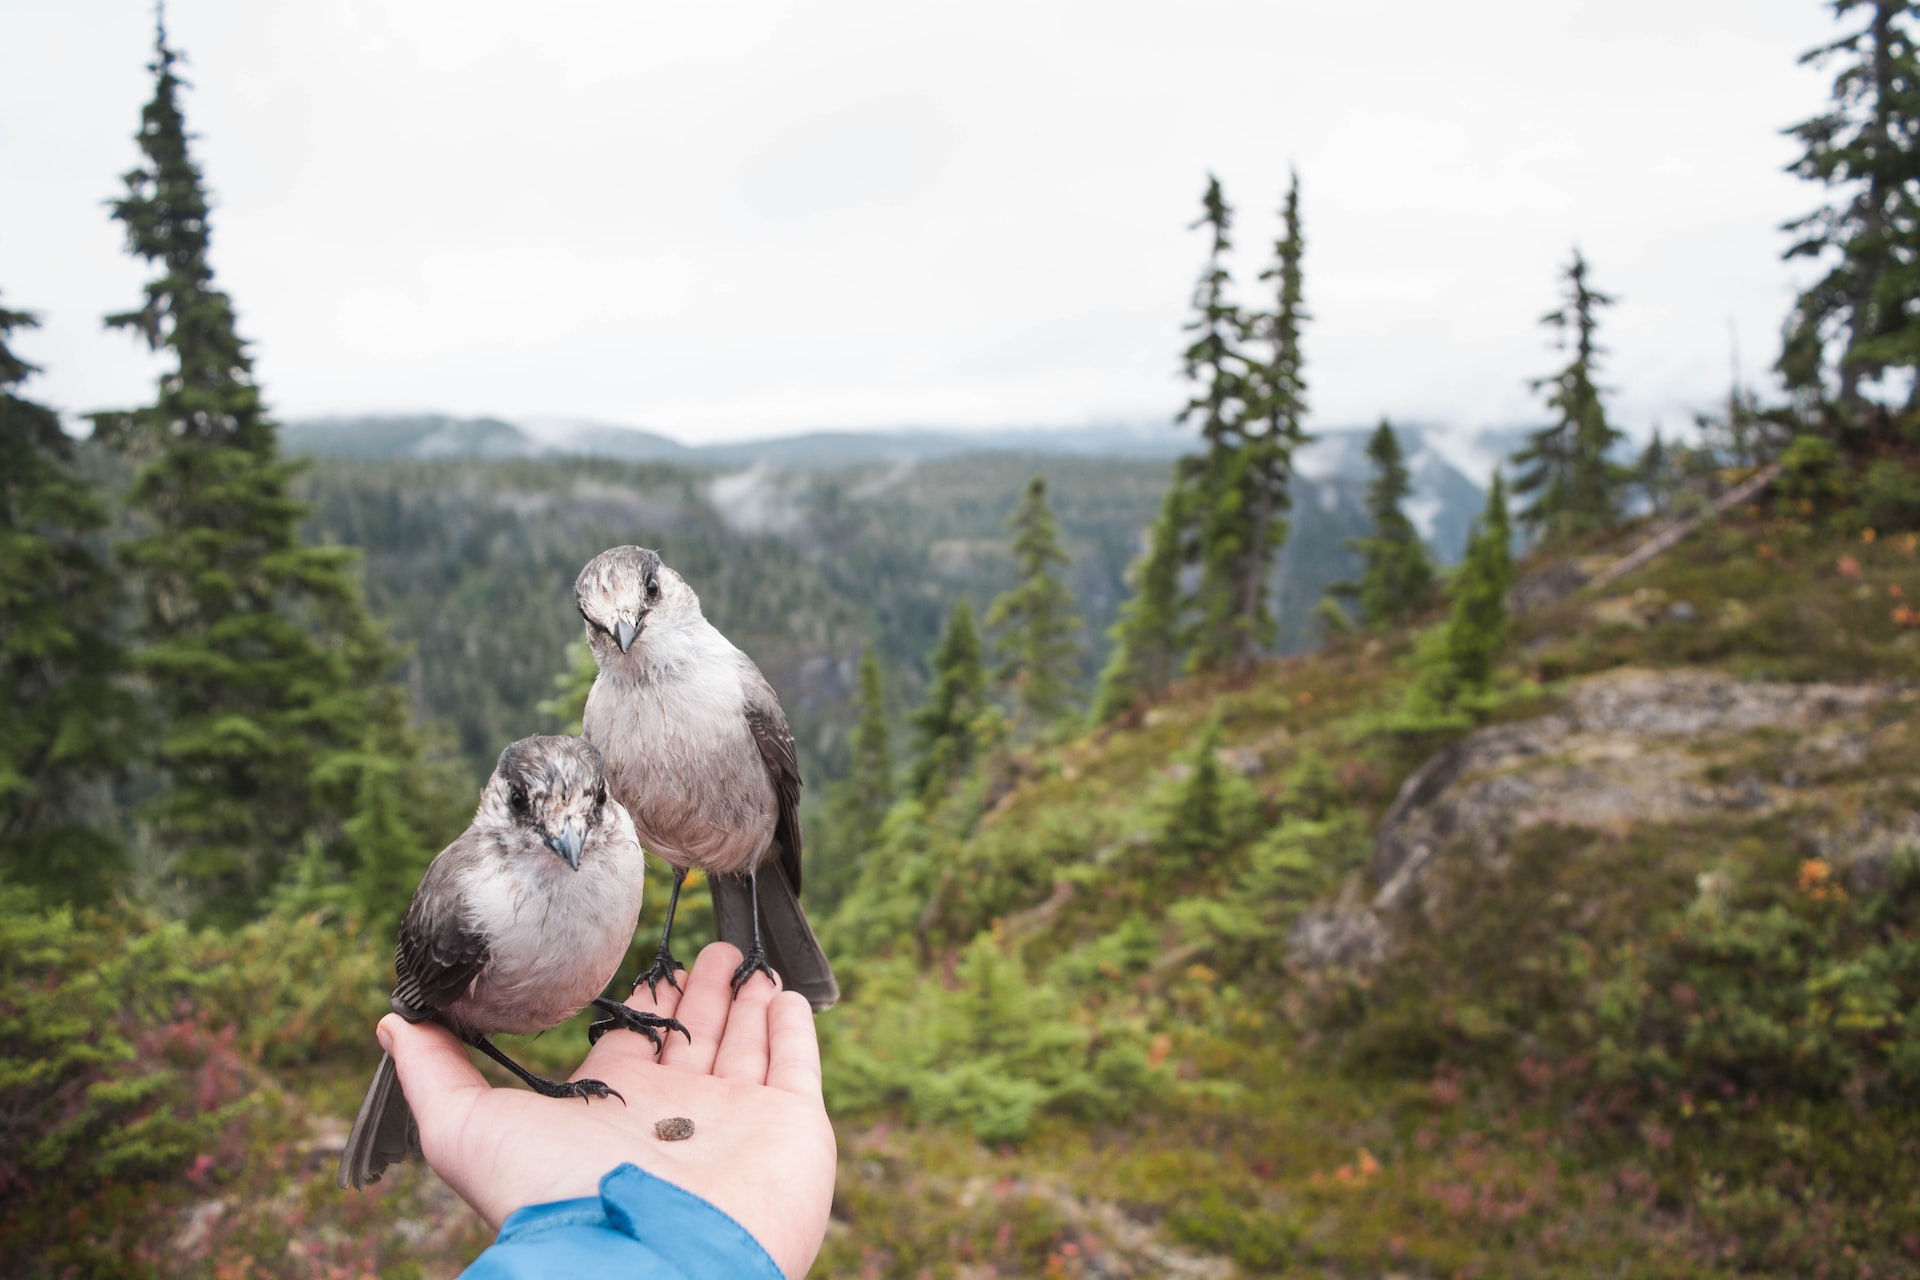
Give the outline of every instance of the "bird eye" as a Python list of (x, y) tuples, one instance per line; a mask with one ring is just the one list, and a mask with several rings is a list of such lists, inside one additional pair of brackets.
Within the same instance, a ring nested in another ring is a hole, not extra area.
[(660, 588), (657, 576), (650, 576), (646, 583), (646, 594), (650, 600), (657, 599), (660, 593)]
[(510, 804), (515, 813), (524, 815), (530, 808), (529, 798), (525, 789), (518, 784), (511, 786), (509, 796)]

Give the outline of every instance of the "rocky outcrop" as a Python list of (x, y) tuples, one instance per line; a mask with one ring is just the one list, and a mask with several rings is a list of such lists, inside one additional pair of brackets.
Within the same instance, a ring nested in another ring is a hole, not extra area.
[[(1562, 706), (1542, 717), (1478, 730), (1434, 756), (1408, 778), (1378, 828), (1367, 874), (1376, 891), (1365, 906), (1354, 900), (1303, 916), (1290, 939), (1290, 951), (1302, 966), (1364, 969), (1377, 964), (1391, 946), (1391, 914), (1427, 902), (1430, 877), (1441, 857), (1467, 857), (1498, 867), (1514, 834), (1538, 823), (1616, 831), (1637, 822), (1672, 822), (1721, 810), (1763, 811), (1779, 805), (1799, 782), (1858, 762), (1865, 750), (1871, 712), (1901, 691), (1895, 686), (1747, 682), (1719, 672), (1626, 670), (1589, 677), (1573, 686)], [(1767, 775), (1737, 765), (1739, 740), (1768, 731), (1791, 733), (1772, 756)], [(1898, 823), (1880, 834), (1864, 875), (1887, 861), (1879, 853), (1910, 838)]]

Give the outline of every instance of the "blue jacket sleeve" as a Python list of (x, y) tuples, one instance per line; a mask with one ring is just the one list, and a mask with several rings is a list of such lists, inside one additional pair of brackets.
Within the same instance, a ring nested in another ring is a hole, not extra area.
[(630, 1164), (621, 1165), (601, 1179), (599, 1196), (535, 1205), (518, 1210), (506, 1220), (495, 1242), (460, 1277), (464, 1280), (596, 1280), (611, 1276), (673, 1280), (783, 1280), (781, 1271), (764, 1249), (740, 1224), (710, 1203)]

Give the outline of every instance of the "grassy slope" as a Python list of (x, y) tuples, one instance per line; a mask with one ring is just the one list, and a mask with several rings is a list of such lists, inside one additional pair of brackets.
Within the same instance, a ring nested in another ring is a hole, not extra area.
[[(1286, 821), (1302, 755), (1318, 750), (1336, 781), (1306, 844), (1321, 864), (1294, 880), (1308, 894), (1359, 876), (1369, 833), (1403, 777), (1440, 743), (1366, 733), (1367, 713), (1392, 700), (1404, 645), (1378, 640), (1318, 658), (1278, 663), (1248, 688), (1188, 687), (1134, 728), (1036, 755), (1023, 779), (982, 818), (935, 912), (918, 920), (945, 990), (968, 985), (961, 949), (982, 926), (1097, 1037), (1131, 1026), (1172, 1069), (1114, 1118), (1076, 1119), (1072, 1102), (1046, 1110), (1018, 1145), (969, 1145), (960, 1126), (897, 1123), (937, 1110), (897, 1072), (891, 1112), (884, 1091), (859, 1092), (842, 1111), (846, 1227), (831, 1239), (823, 1274), (1161, 1274), (1083, 1202), (1116, 1205), (1167, 1243), (1232, 1259), (1244, 1274), (1572, 1275), (1899, 1274), (1920, 1268), (1913, 1169), (1920, 1135), (1911, 1107), (1872, 1089), (1879, 1066), (1864, 1066), (1836, 1090), (1822, 1077), (1731, 1061), (1701, 1072), (1712, 1097), (1602, 1056), (1619, 1028), (1600, 1016), (1630, 978), (1628, 958), (1681, 937), (1700, 874), (1737, 864), (1744, 921), (1819, 915), (1801, 890), (1809, 829), (1844, 829), (1864, 808), (1909, 813), (1920, 799), (1920, 737), (1905, 730), (1914, 699), (1899, 698), (1855, 769), (1801, 790), (1789, 813), (1597, 832), (1538, 829), (1519, 842), (1508, 871), (1453, 885), (1454, 928), (1411, 928), (1397, 960), (1369, 986), (1290, 972), (1280, 942), (1300, 900), (1245, 901), (1259, 835), (1213, 860), (1170, 866), (1157, 828), (1203, 718), (1217, 706), (1228, 756), (1250, 766), (1256, 830)], [(1519, 624), (1506, 718), (1552, 707), (1554, 681), (1617, 666), (1709, 665), (1749, 678), (1845, 682), (1912, 678), (1920, 633), (1893, 616), (1920, 588), (1914, 540), (1842, 541), (1755, 519), (1708, 532), (1596, 600), (1568, 599)], [(896, 1025), (913, 1004), (935, 999), (922, 979), (838, 1012), (837, 1049), (912, 1058)], [(1912, 911), (1899, 918), (1835, 923), (1823, 937), (1838, 953), (1868, 937), (1912, 949)], [(1780, 771), (1792, 743), (1760, 731), (1735, 744), (1738, 768)], [(1824, 1024), (1867, 1063), (1899, 1036), (1898, 1024), (1850, 1032), (1844, 1019)], [(1258, 927), (1195, 907), (1239, 897)], [(1152, 942), (1129, 960), (1128, 923)]]
[[(1017, 755), (921, 827), (900, 821), (869, 886), (831, 926), (850, 997), (822, 1022), (843, 1157), (835, 1222), (817, 1276), (1910, 1274), (1920, 1269), (1919, 1119), (1885, 1090), (1900, 1023), (1823, 1023), (1808, 1052), (1848, 1049), (1864, 1067), (1821, 1075), (1786, 1056), (1739, 1058), (1664, 1077), (1644, 1059), (1698, 1005), (1766, 994), (1738, 986), (1753, 957), (1713, 967), (1689, 910), (1699, 874), (1739, 862), (1741, 920), (1808, 927), (1833, 951), (1914, 937), (1913, 913), (1806, 892), (1807, 829), (1920, 806), (1910, 693), (1852, 771), (1823, 779), (1790, 815), (1589, 832), (1538, 829), (1517, 846), (1508, 872), (1452, 885), (1455, 928), (1411, 929), (1397, 959), (1370, 983), (1300, 974), (1284, 958), (1285, 928), (1304, 908), (1362, 883), (1372, 829), (1403, 778), (1447, 737), (1401, 738), (1366, 728), (1405, 680), (1403, 637), (1273, 664), (1244, 687), (1191, 684), (1132, 726)], [(409, 1168), (366, 1197), (335, 1192), (326, 1138), (349, 1118), (373, 1056), (365, 1032), (382, 1003), (375, 946), (311, 925), (286, 940), (205, 941), (166, 990), (127, 993), (185, 1106), (258, 1099), (172, 1178), (113, 1183), (80, 1206), (22, 1191), (0, 1246), (49, 1274), (273, 1276), (453, 1275), (484, 1236), (430, 1175)], [(1846, 681), (1910, 679), (1920, 636), (1892, 613), (1920, 593), (1920, 557), (1911, 538), (1840, 542), (1755, 519), (1705, 534), (1608, 594), (1613, 605), (1570, 599), (1520, 624), (1501, 717), (1529, 717), (1554, 704), (1554, 681), (1615, 666), (1710, 664), (1745, 676)], [(1218, 840), (1176, 852), (1167, 831), (1203, 722), (1217, 710), (1227, 760)], [(551, 1067), (578, 1056), (584, 1036), (567, 1028), (519, 1048)], [(1777, 770), (1779, 742), (1757, 733), (1737, 767)], [(905, 902), (904, 928), (876, 925)]]

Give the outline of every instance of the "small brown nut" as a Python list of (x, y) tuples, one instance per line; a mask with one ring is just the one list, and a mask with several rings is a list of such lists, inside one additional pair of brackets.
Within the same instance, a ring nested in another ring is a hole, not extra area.
[(657, 1121), (653, 1131), (659, 1140), (668, 1142), (686, 1140), (694, 1134), (694, 1122), (688, 1117), (669, 1117)]

